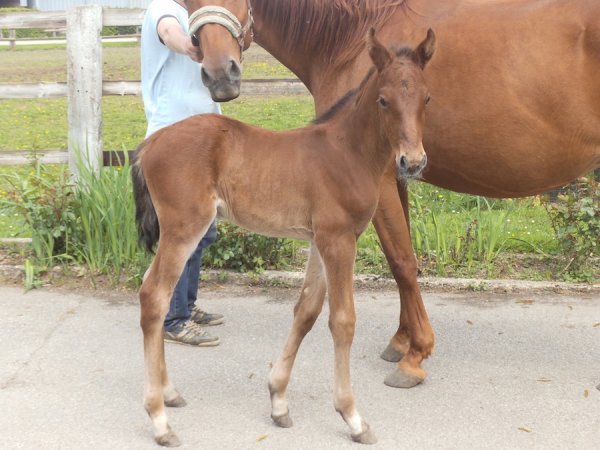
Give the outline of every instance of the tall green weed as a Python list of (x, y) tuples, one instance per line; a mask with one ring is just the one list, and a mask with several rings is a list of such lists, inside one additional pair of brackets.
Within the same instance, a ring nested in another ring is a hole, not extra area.
[(73, 252), (77, 237), (77, 212), (78, 206), (71, 181), (68, 172), (64, 166), (57, 168), (41, 164), (34, 159), (30, 165), (30, 172), (25, 176), (14, 174), (7, 174), (6, 179), (8, 187), (5, 193), (0, 199), (0, 208), (20, 218), (21, 226), (29, 230), (32, 240), (32, 246), (34, 254), (39, 264), (47, 266), (58, 260), (68, 260)]
[(9, 188), (0, 200), (0, 207), (8, 212), (18, 214), (24, 226), (31, 235), (36, 267), (42, 271), (57, 263), (72, 262), (86, 266), (90, 272), (107, 275), (114, 284), (122, 281), (123, 274), (129, 280), (139, 281), (150, 259), (138, 246), (134, 215), (134, 209), (129, 162), (124, 160), (123, 167), (103, 167), (97, 172), (85, 165), (79, 165), (79, 179), (74, 183), (65, 166), (54, 167), (34, 161), (27, 177), (9, 176)]

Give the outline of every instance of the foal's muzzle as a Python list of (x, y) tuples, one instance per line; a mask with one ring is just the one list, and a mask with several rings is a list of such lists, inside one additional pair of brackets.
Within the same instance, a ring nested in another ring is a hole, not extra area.
[(410, 160), (407, 156), (403, 155), (396, 159), (396, 175), (397, 179), (419, 178), (421, 174), (427, 163), (427, 157), (424, 153), (421, 160)]

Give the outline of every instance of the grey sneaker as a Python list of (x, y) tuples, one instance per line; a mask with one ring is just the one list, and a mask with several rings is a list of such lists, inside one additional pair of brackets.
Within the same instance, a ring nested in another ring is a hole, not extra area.
[(164, 330), (164, 341), (188, 345), (206, 347), (219, 345), (219, 338), (215, 336), (210, 335), (207, 331), (192, 320), (188, 320), (179, 330), (173, 331), (168, 331)]
[(191, 320), (200, 325), (207, 325), (212, 326), (222, 324), (224, 321), (224, 316), (221, 314), (213, 313), (209, 313), (204, 311), (197, 306), (194, 306), (191, 313)]

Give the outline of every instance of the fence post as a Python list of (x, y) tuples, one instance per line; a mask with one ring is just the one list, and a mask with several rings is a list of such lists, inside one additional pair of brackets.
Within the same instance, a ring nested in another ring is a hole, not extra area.
[(98, 172), (102, 159), (103, 142), (102, 131), (102, 67), (103, 63), (101, 35), (102, 27), (102, 7), (98, 5), (88, 5), (73, 8), (67, 11), (67, 65), (68, 97), (68, 138), (69, 168), (73, 178), (78, 178), (78, 164), (79, 160), (93, 170)]

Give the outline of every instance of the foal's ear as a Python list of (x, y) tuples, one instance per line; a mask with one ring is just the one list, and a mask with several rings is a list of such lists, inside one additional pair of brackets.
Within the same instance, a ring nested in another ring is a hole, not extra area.
[(418, 62), (423, 69), (432, 57), (435, 51), (436, 47), (436, 38), (435, 34), (432, 29), (428, 29), (426, 38), (420, 43), (416, 50), (416, 54), (418, 57)]
[(370, 27), (366, 40), (367, 47), (370, 56), (378, 71), (382, 71), (392, 60), (392, 56), (390, 52), (376, 39), (375, 34), (375, 29)]

